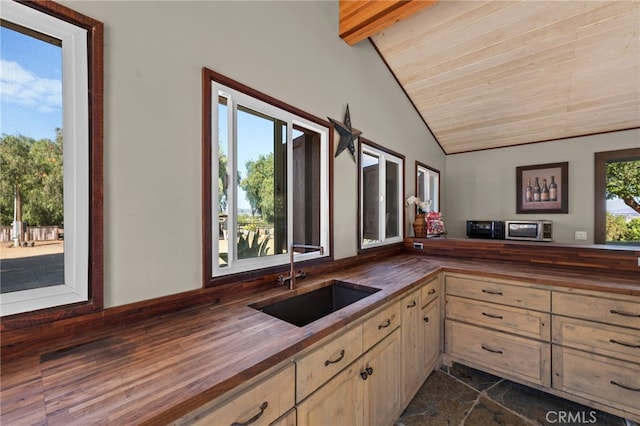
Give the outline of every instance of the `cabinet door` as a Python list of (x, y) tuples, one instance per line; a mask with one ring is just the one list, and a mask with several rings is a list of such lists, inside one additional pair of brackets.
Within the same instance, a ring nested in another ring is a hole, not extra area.
[(364, 410), (364, 425), (371, 426), (393, 424), (402, 412), (401, 400), (400, 365), (400, 354), (401, 350), (400, 331), (397, 329), (377, 345), (369, 352), (363, 356), (364, 361), (362, 367), (361, 373), (367, 372), (367, 377), (362, 382), (363, 386)]
[(420, 386), (423, 381), (423, 368), (422, 353), (423, 347), (422, 340), (423, 328), (420, 323), (420, 290), (416, 290), (406, 297), (401, 300), (401, 314), (402, 318), (401, 327), (402, 355), (401, 360), (403, 392), (401, 401), (406, 402), (413, 396)]
[(362, 368), (361, 359), (352, 364), (328, 382), (318, 390), (298, 405), (297, 410), (297, 426), (334, 425), (347, 425), (362, 426), (363, 414), (363, 387), (360, 372)]
[(436, 298), (423, 308), (420, 320), (423, 343), (423, 354), (422, 361), (423, 365), (422, 369), (424, 376), (428, 376), (433, 369), (441, 351), (441, 343), (442, 327), (440, 319), (441, 315), (441, 307), (440, 302), (441, 298)]

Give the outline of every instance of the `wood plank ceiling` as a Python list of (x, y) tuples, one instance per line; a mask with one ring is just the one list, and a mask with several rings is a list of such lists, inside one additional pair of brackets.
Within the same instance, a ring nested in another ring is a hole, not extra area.
[(455, 1), (443, 0), (369, 37), (447, 154), (524, 144), (640, 127), (640, 1)]

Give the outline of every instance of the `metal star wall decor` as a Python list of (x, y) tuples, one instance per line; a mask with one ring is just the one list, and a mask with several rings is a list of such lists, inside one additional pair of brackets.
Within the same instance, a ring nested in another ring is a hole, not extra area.
[(335, 155), (336, 158), (346, 147), (350, 152), (355, 163), (355, 147), (354, 143), (357, 137), (363, 133), (361, 131), (352, 128), (351, 123), (349, 108), (347, 103), (344, 121), (343, 123), (329, 117), (328, 118), (340, 135), (340, 140)]

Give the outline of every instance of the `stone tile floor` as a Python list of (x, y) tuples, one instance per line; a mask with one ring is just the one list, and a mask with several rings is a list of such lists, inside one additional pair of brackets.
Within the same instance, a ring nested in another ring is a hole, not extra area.
[[(584, 406), (465, 366), (455, 364), (451, 367), (444, 366), (430, 375), (409, 405), (397, 421), (395, 426), (481, 426), (502, 425), (509, 426), (532, 425), (585, 425), (608, 426), (638, 426), (633, 423), (607, 413)], [(556, 413), (571, 413), (562, 418)]]

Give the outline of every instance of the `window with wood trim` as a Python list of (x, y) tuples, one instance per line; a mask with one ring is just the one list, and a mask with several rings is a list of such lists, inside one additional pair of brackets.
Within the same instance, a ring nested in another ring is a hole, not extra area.
[(628, 149), (595, 153), (595, 170), (594, 243), (599, 244), (614, 244), (640, 246), (640, 148)]
[(360, 249), (364, 249), (402, 242), (403, 234), (402, 224), (404, 220), (403, 211), (404, 177), (404, 157), (385, 148), (364, 139), (360, 137), (359, 156), (359, 243)]
[[(0, 12), (3, 35), (2, 58), (3, 85), (15, 91), (3, 93), (3, 127), (9, 125), (8, 116), (30, 102), (40, 108), (60, 108), (62, 122), (53, 139), (45, 143), (25, 135), (3, 138), (2, 162), (17, 160), (26, 168), (11, 167), (15, 184), (8, 189), (4, 181), (2, 191), (10, 190), (15, 201), (12, 210), (12, 237), (14, 244), (34, 248), (50, 240), (52, 234), (47, 232), (29, 233), (22, 216), (22, 206), (29, 201), (33, 209), (48, 209), (49, 205), (38, 197), (52, 188), (56, 188), (62, 211), (59, 216), (46, 211), (30, 216), (57, 223), (32, 223), (28, 225), (56, 225), (57, 242), (64, 249), (50, 270), (43, 270), (47, 254), (28, 256), (15, 255), (20, 259), (2, 259), (2, 285), (1, 304), (3, 319), (2, 329), (18, 328), (36, 322), (44, 322), (101, 310), (103, 306), (103, 177), (102, 173), (103, 145), (102, 97), (103, 83), (103, 24), (63, 6), (50, 1), (13, 2), (4, 0)], [(31, 56), (24, 67), (18, 60), (10, 59), (10, 49), (24, 50), (22, 57), (30, 56), (26, 44), (37, 44), (54, 51), (51, 56)], [(41, 69), (60, 68), (58, 77), (42, 78), (29, 67)], [(38, 126), (40, 118), (34, 114), (21, 112), (21, 119)], [(26, 80), (30, 82), (25, 91), (17, 87)], [(5, 174), (10, 169), (8, 163), (0, 166)], [(16, 180), (21, 173), (24, 179)], [(15, 262), (10, 268), (8, 262)]]
[(217, 278), (288, 264), (292, 244), (323, 246), (323, 252), (313, 251), (295, 254), (296, 262), (330, 256), (329, 176), (330, 128), (326, 122), (294, 108), (210, 70), (203, 69), (205, 106), (203, 110), (204, 118), (203, 152), (205, 156), (204, 177), (205, 197), (203, 201), (205, 222), (204, 244), (205, 250), (205, 286), (214, 284)]

